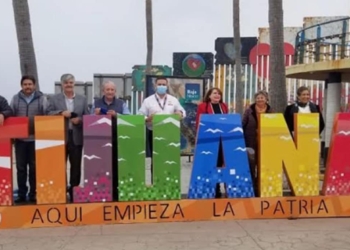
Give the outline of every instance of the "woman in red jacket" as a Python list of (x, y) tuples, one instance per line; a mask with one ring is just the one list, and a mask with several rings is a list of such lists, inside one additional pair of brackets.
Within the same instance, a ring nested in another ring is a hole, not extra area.
[(228, 112), (228, 108), (226, 104), (222, 101), (222, 91), (218, 88), (215, 87), (208, 90), (203, 99), (203, 102), (198, 105), (196, 117), (196, 126), (198, 129), (200, 115), (203, 114), (227, 114)]
[[(198, 130), (199, 121), (201, 114), (227, 114), (228, 112), (228, 108), (226, 104), (222, 101), (222, 91), (218, 88), (215, 88), (215, 87), (208, 90), (203, 99), (203, 102), (198, 105), (196, 117), (196, 126)], [(218, 159), (217, 167), (223, 167), (224, 163), (222, 145), (220, 144), (218, 153), (220, 156)], [(221, 198), (222, 196), (220, 188), (220, 187), (219, 183), (216, 187), (216, 191), (215, 198)]]

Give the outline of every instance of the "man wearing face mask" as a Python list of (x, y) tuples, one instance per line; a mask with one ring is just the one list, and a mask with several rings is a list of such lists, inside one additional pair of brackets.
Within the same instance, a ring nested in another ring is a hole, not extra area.
[[(186, 113), (184, 109), (179, 102), (177, 98), (168, 94), (167, 95), (168, 86), (168, 82), (167, 78), (162, 77), (158, 77), (155, 82), (155, 91), (156, 93), (148, 97), (144, 100), (140, 109), (139, 110), (139, 114), (145, 115), (145, 119), (147, 130), (148, 143), (150, 155), (151, 158), (153, 151), (153, 141), (152, 120), (154, 115), (159, 114), (175, 114), (179, 115), (181, 119), (185, 117)], [(153, 178), (153, 169), (151, 165), (151, 175)]]

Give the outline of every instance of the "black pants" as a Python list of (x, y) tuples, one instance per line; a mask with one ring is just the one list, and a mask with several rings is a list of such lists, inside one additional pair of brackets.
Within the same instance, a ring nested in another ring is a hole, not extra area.
[(116, 128), (115, 119), (113, 119), (112, 122), (112, 166), (112, 176), (113, 178), (112, 185), (113, 191), (112, 189), (113, 199), (115, 201), (119, 200), (118, 199), (118, 155), (117, 134)]
[(81, 175), (81, 171), (82, 151), (82, 145), (75, 145), (74, 142), (73, 138), (73, 134), (71, 130), (69, 130), (68, 139), (66, 146), (66, 159), (69, 159), (70, 167), (70, 182), (69, 180), (70, 186), (70, 190), (68, 191), (71, 191), (73, 187), (78, 186), (79, 186), (80, 182)]
[(153, 161), (152, 157), (153, 151), (153, 130), (146, 129), (146, 137), (147, 135), (146, 142), (146, 150), (148, 147), (148, 152), (150, 153), (146, 156), (151, 158), (151, 168), (150, 166), (151, 174), (151, 181), (153, 184)]
[[(217, 165), (217, 167), (223, 167), (224, 163), (224, 159), (222, 143), (220, 139), (218, 154)], [(217, 183), (216, 186), (215, 194), (215, 198), (221, 198), (222, 196), (220, 187), (220, 183)]]
[(28, 170), (27, 166), (29, 166), (29, 183), (30, 187), (29, 196), (34, 199), (36, 195), (36, 184), (35, 161), (35, 142), (31, 141), (27, 142), (27, 141), (16, 140), (15, 143), (16, 165), (17, 171), (18, 195), (19, 197), (25, 199), (27, 195), (28, 191), (27, 182)]

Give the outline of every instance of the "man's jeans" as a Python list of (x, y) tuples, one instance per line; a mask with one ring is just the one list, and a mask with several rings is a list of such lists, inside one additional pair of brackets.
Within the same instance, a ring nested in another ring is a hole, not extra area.
[(27, 182), (28, 164), (29, 166), (29, 181), (30, 189), (29, 194), (30, 198), (35, 198), (36, 194), (36, 184), (35, 161), (35, 141), (26, 141), (16, 140), (15, 143), (16, 165), (17, 171), (18, 193), (18, 198), (26, 198), (28, 191)]

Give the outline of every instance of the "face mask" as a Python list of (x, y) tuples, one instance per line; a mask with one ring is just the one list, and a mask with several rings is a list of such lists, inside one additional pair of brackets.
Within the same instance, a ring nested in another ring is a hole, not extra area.
[(166, 94), (167, 90), (167, 86), (157, 86), (156, 89), (157, 93), (161, 95)]

